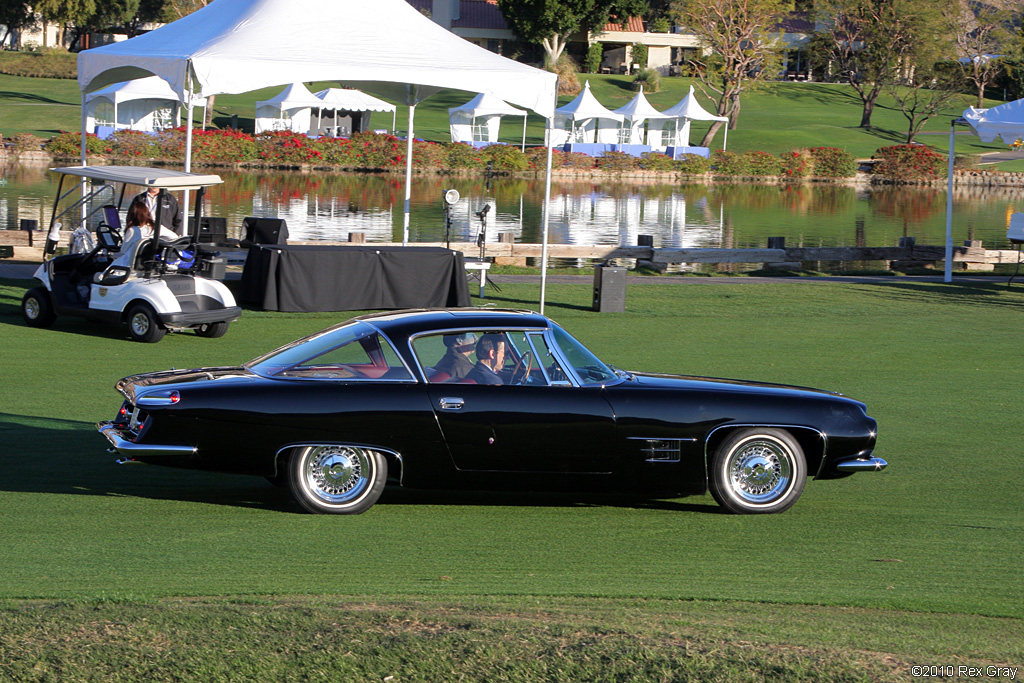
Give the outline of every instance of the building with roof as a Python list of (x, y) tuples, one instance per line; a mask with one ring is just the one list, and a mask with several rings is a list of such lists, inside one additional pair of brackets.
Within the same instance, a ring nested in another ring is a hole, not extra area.
[[(607, 23), (601, 30), (587, 34), (580, 33), (572, 38), (566, 50), (581, 65), (590, 44), (603, 44), (602, 73), (632, 73), (636, 68), (655, 68), (663, 75), (679, 75), (685, 72), (687, 62), (701, 52), (698, 38), (681, 27), (673, 27), (671, 32), (650, 32), (641, 17), (630, 17), (624, 21)], [(506, 22), (495, 0), (406, 0), (414, 7), (440, 25), (465, 39), (489, 50), (507, 56), (517, 55), (525, 61), (541, 62), (543, 56), (538, 47), (521, 43)], [(801, 15), (793, 15), (780, 25), (781, 36), (787, 45), (783, 77), (792, 80), (807, 80), (810, 72), (804, 48), (814, 30), (814, 24)], [(646, 63), (637, 65), (633, 58), (633, 45), (647, 45)]]

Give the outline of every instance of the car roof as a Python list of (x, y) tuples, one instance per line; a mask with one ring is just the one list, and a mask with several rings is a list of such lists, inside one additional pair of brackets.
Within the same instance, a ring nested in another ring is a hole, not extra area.
[(129, 166), (76, 166), (70, 167), (51, 168), (53, 172), (108, 182), (116, 182), (135, 185), (179, 190), (192, 189), (220, 184), (224, 181), (217, 174), (196, 174), (169, 169)]
[(517, 328), (522, 329), (545, 329), (552, 323), (545, 317), (535, 312), (522, 310), (479, 308), (450, 308), (448, 309), (417, 309), (370, 314), (355, 318), (373, 325), (390, 336), (411, 336), (425, 332), (458, 329)]

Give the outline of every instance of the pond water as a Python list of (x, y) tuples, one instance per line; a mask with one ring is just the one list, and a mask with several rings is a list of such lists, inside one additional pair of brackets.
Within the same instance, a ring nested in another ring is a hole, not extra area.
[[(684, 247), (764, 248), (770, 236), (784, 236), (787, 246), (897, 246), (900, 236), (915, 236), (918, 244), (942, 245), (945, 238), (945, 190), (936, 188), (803, 185), (695, 184), (555, 180), (552, 187), (550, 238), (551, 244), (636, 244), (638, 235), (653, 235), (655, 246)], [(347, 175), (314, 173), (220, 171), (225, 184), (210, 189), (204, 213), (228, 218), (229, 233), (236, 237), (246, 215), (286, 218), (291, 240), (347, 241), (349, 232), (364, 233), (368, 242), (401, 241), (403, 225), (404, 177), (387, 175)], [(515, 242), (540, 242), (544, 179), (495, 178), (427, 175), (413, 178), (410, 224), (410, 242), (437, 242), (445, 240), (444, 190), (455, 188), (462, 197), (451, 209), (451, 241), (474, 241), (483, 226), (488, 242), (497, 242), (501, 233), (513, 233)], [(954, 240), (957, 245), (968, 239), (981, 240), (986, 248), (1011, 248), (1004, 237), (1010, 212), (1024, 209), (1024, 200), (1018, 190), (965, 188), (954, 193)], [(57, 176), (41, 166), (9, 165), (3, 171), (4, 185), (0, 186), (0, 228), (18, 229), (20, 219), (35, 218), (42, 228), (48, 224)], [(483, 222), (475, 215), (486, 204), (492, 206)]]

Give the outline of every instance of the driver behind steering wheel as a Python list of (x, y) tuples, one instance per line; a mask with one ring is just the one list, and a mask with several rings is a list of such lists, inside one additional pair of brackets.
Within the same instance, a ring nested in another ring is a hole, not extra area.
[(132, 269), (134, 265), (131, 261), (135, 245), (140, 241), (153, 238), (155, 233), (160, 240), (171, 241), (181, 238), (178, 234), (167, 228), (162, 227), (156, 232), (153, 218), (145, 202), (140, 199), (134, 199), (128, 210), (126, 223), (127, 227), (120, 248), (120, 254), (112, 265), (122, 266)]

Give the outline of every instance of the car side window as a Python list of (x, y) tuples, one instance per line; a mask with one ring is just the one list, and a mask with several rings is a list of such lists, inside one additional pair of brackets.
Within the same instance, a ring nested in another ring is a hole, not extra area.
[(557, 359), (548, 345), (543, 333), (530, 333), (529, 338), (538, 354), (537, 363), (546, 376), (549, 384), (564, 386), (571, 386), (570, 382)]
[(412, 376), (388, 341), (377, 332), (360, 336), (282, 369), (275, 375), (283, 377), (331, 379), (410, 380)]

